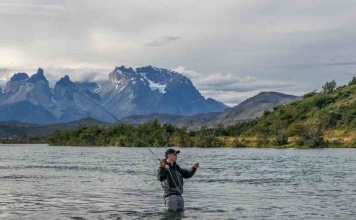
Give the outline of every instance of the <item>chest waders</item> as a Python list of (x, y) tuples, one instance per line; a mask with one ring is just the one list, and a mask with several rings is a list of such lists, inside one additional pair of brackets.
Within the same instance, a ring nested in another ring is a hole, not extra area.
[[(175, 174), (177, 178), (179, 186), (177, 185), (176, 181), (174, 179), (171, 171), (170, 170), (170, 166), (167, 164), (165, 167), (166, 170), (168, 170), (168, 172), (176, 188), (176, 189), (179, 193), (179, 195), (175, 194), (171, 194), (167, 196), (165, 194), (164, 203), (166, 210), (176, 211), (185, 209), (184, 208), (184, 200), (182, 196), (182, 192), (179, 187), (180, 185), (182, 188), (183, 186), (183, 184), (181, 182), (180, 177), (178, 173), (178, 170), (175, 171)], [(168, 188), (168, 192), (170, 188), (168, 180), (165, 180), (166, 184), (166, 186), (165, 187), (162, 183), (164, 182), (161, 182), (162, 187), (167, 188)]]

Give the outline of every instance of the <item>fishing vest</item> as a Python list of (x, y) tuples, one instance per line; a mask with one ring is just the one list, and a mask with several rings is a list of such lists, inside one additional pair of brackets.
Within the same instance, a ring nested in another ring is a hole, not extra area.
[(173, 166), (168, 165), (164, 168), (167, 177), (166, 180), (161, 182), (162, 187), (164, 191), (164, 197), (166, 197), (170, 195), (179, 195), (183, 194), (183, 186), (184, 184), (183, 179), (180, 173), (177, 168), (176, 164), (171, 165)]

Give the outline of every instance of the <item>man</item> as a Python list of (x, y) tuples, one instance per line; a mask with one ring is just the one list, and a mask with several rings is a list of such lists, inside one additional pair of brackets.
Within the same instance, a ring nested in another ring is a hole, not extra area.
[(177, 160), (177, 156), (180, 152), (179, 150), (175, 150), (171, 148), (165, 151), (165, 159), (161, 160), (159, 164), (158, 177), (159, 182), (160, 180), (164, 191), (164, 195), (165, 207), (167, 210), (171, 210), (175, 211), (179, 210), (183, 210), (184, 206), (184, 201), (182, 196), (183, 190), (183, 178), (190, 178), (195, 174), (196, 170), (199, 166), (199, 162), (194, 164), (191, 170), (182, 169), (176, 162)]

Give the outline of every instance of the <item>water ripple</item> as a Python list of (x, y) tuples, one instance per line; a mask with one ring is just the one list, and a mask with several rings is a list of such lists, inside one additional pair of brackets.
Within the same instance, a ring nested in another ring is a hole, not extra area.
[[(164, 211), (161, 187), (156, 177), (158, 162), (147, 156), (147, 149), (141, 148), (50, 147), (42, 145), (33, 145), (19, 146), (9, 145), (0, 147), (0, 219), (51, 219), (55, 218), (62, 219), (241, 219), (352, 219), (356, 214), (354, 207), (356, 195), (356, 149), (328, 149), (304, 150), (286, 149), (282, 150), (268, 149), (182, 149), (179, 158), (181, 167), (190, 168), (195, 161), (200, 161), (201, 167), (193, 178), (185, 181), (185, 212), (174, 213)], [(158, 155), (164, 155), (164, 147), (151, 149)]]

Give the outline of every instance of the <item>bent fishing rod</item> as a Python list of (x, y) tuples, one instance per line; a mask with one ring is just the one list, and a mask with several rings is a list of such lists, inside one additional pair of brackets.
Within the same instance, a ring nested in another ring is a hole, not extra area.
[[(101, 105), (93, 100), (89, 97), (79, 91), (71, 86), (65, 84), (65, 83), (62, 82), (58, 84), (61, 85), (77, 93), (81, 96), (85, 98), (101, 109), (113, 118), (114, 118), (115, 121), (119, 123), (121, 121), (109, 111)], [(94, 54), (82, 53), (65, 53), (67, 54), (63, 54), (52, 56), (46, 59), (45, 62), (46, 64), (50, 59), (66, 56), (78, 55), (85, 56), (92, 56), (104, 58), (113, 60), (118, 61), (118, 59), (113, 57), (107, 56), (98, 55)], [(161, 161), (157, 155), (155, 155), (153, 151), (149, 148), (147, 143), (141, 139), (139, 137), (138, 140), (144, 144), (147, 149), (151, 152), (158, 161)], [(135, 64), (134, 62), (120, 59), (122, 61), (136, 65), (138, 65), (137, 63)], [(58, 80), (55, 80), (51, 77), (50, 78), (55, 82)], [(180, 73), (179, 75), (175, 77), (175, 79), (179, 77)], [(48, 67), (51, 68), (52, 64)]]
[[(120, 121), (120, 120), (106, 109), (101, 105), (93, 100), (89, 97), (79, 91), (71, 86), (69, 86), (62, 82), (57, 82), (58, 84), (67, 88), (75, 92), (81, 96), (92, 102), (94, 104), (101, 109), (111, 116), (111, 117), (115, 119), (115, 121), (119, 123)], [(138, 138), (140, 142), (142, 142), (149, 151), (160, 161), (162, 160), (160, 159), (159, 159), (157, 155), (155, 155), (153, 151), (149, 148), (147, 143), (141, 139), (139, 138)], [(54, 80), (51, 76), (50, 78), (53, 80)]]
[[(70, 89), (74, 91), (83, 97), (87, 99), (104, 111), (114, 118), (118, 123), (119, 121), (119, 119), (112, 114), (106, 109), (98, 103), (93, 100), (89, 97), (85, 95), (76, 89), (70, 86), (66, 85), (64, 84), (66, 83), (59, 83), (59, 85), (65, 86), (65, 87)], [(174, 179), (172, 174), (170, 170), (168, 165), (165, 165), (164, 169), (168, 170), (168, 171), (175, 186), (179, 193), (182, 194), (182, 193)], [(154, 153), (148, 146), (148, 144), (144, 141), (142, 139), (138, 138), (145, 146), (156, 158), (159, 162), (162, 162), (162, 160), (155, 154)], [(163, 186), (162, 183), (161, 185)], [(53, 78), (52, 79), (53, 81)]]

